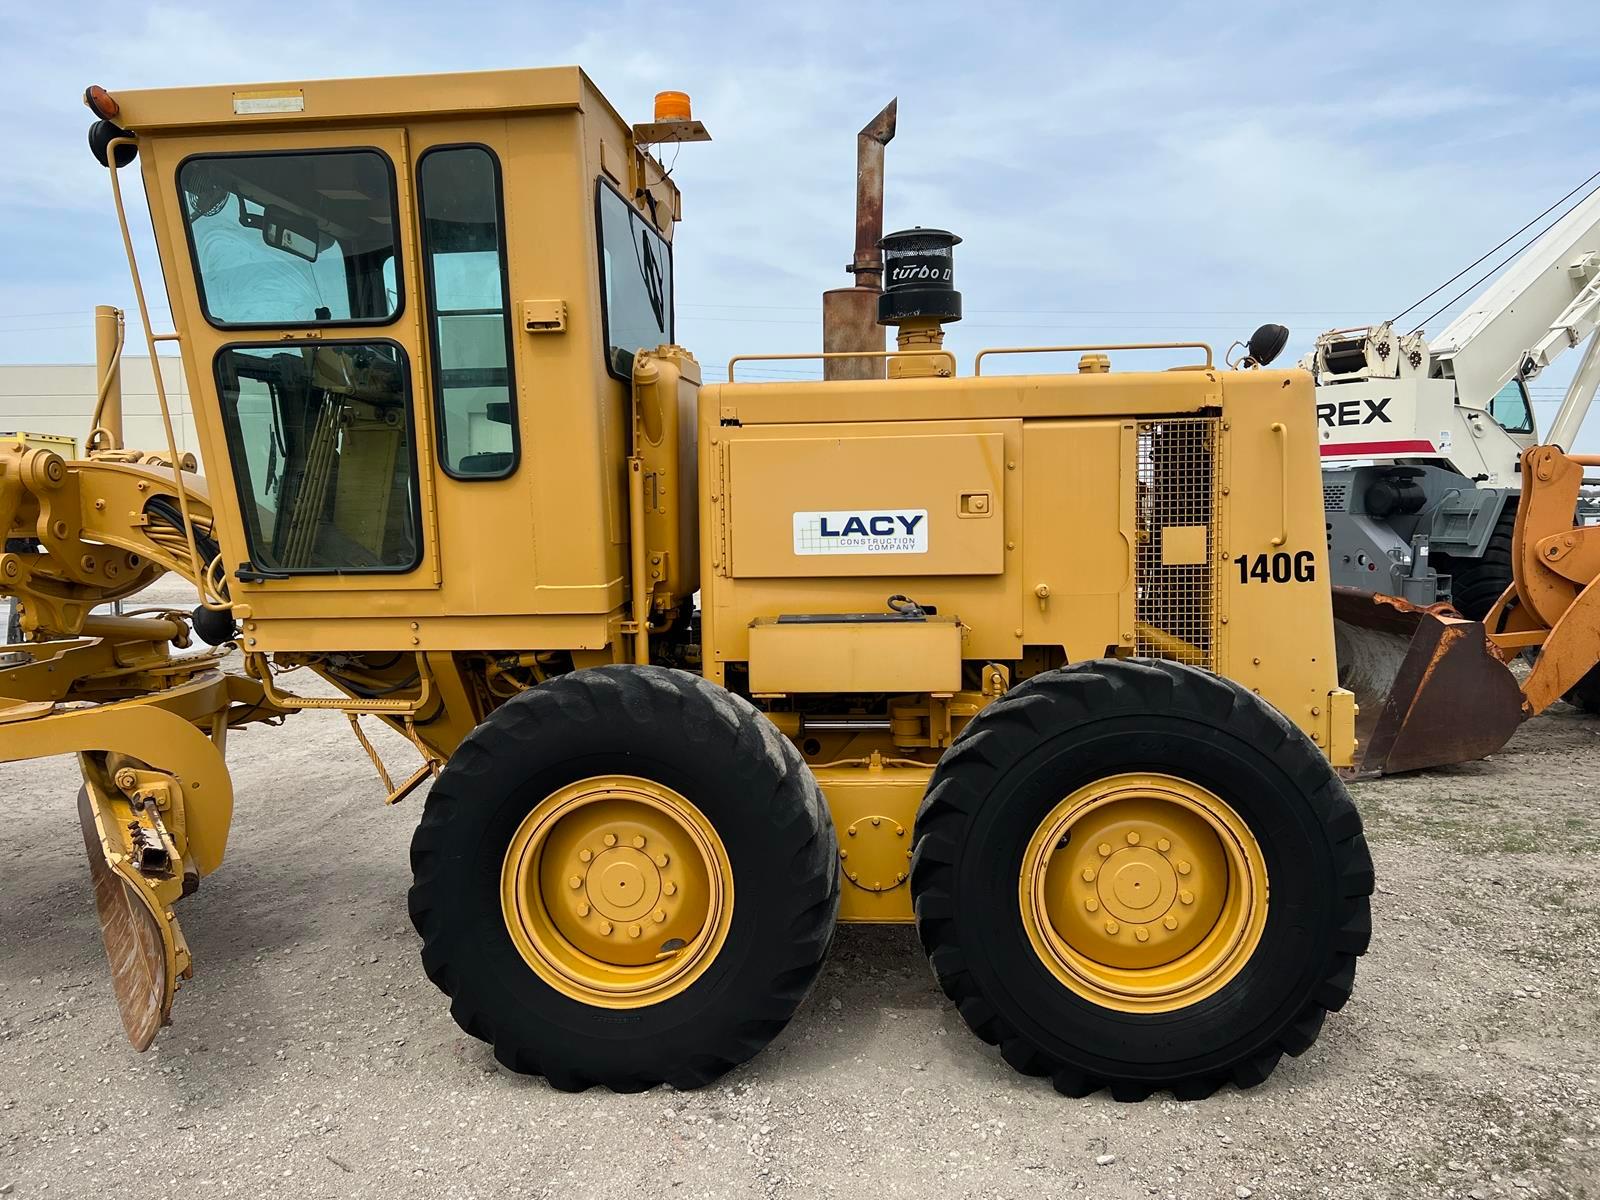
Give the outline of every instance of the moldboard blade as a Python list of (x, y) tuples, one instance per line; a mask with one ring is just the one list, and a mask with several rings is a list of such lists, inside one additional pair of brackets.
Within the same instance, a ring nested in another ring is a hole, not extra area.
[(79, 791), (78, 806), (103, 940), (110, 964), (113, 988), (127, 1036), (136, 1051), (148, 1049), (160, 1028), (168, 1023), (176, 981), (172, 976), (170, 954), (163, 923), (138, 890), (119, 875), (108, 862), (86, 786)]

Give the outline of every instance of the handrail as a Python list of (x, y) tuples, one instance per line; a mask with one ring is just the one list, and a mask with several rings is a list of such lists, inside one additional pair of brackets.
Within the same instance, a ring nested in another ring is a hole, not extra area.
[(936, 355), (945, 358), (949, 364), (949, 375), (954, 376), (959, 368), (953, 352), (941, 348), (915, 351), (843, 351), (803, 353), (760, 354), (738, 355), (729, 360), (727, 371), (729, 384), (734, 382), (734, 366), (741, 362), (799, 360), (803, 361), (854, 358), (880, 358), (885, 360), (905, 357), (922, 358)]
[(1283, 546), (1287, 541), (1289, 514), (1289, 474), (1290, 466), (1288, 448), (1288, 433), (1286, 425), (1282, 422), (1273, 422), (1270, 427), (1271, 432), (1276, 435), (1280, 453), (1280, 502), (1281, 522), (1279, 535), (1272, 538), (1270, 543), (1274, 546)]
[(213, 602), (206, 594), (205, 575), (207, 564), (200, 558), (186, 489), (183, 479), (182, 459), (179, 454), (156, 347), (159, 341), (182, 342), (179, 333), (154, 333), (132, 241), (120, 187), (117, 151), (124, 145), (137, 148), (137, 140), (131, 136), (113, 138), (106, 148), (106, 162), (112, 186), (114, 201), (134, 292), (139, 308), (174, 478), (174, 482), (190, 561), (197, 569), (196, 588), (201, 606), (212, 611), (232, 612), (232, 601)]
[(1205, 354), (1203, 369), (1214, 368), (1214, 354), (1210, 344), (1199, 342), (1156, 342), (1144, 343), (1062, 345), (1027, 347), (1005, 347), (989, 348), (979, 352), (974, 361), (974, 376), (981, 375), (981, 366), (984, 358), (991, 355), (1009, 355), (1045, 353), (1080, 353), (1100, 351), (1129, 351), (1175, 349), (1192, 349), (1203, 350)]

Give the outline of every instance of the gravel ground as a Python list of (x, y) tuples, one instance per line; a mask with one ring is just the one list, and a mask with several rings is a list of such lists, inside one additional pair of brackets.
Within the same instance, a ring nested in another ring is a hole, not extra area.
[[(933, 983), (910, 928), (843, 928), (819, 984), (791, 1027), (752, 1063), (701, 1093), (567, 1094), (499, 1070), (487, 1048), (459, 1031), (421, 969), (405, 906), (407, 847), (419, 800), (387, 812), (369, 766), (339, 717), (315, 714), (235, 735), (230, 752), (239, 798), (228, 863), (180, 911), (197, 969), (178, 997), (174, 1024), (143, 1057), (126, 1047), (108, 989), (73, 807), (76, 771), (66, 759), (3, 767), (8, 819), (0, 827), (0, 914), (0, 1196), (560, 1197), (695, 1196), (1054, 1197), (1600, 1197), (1600, 723), (1558, 705), (1491, 761), (1356, 787), (1379, 871), (1374, 938), (1352, 1001), (1303, 1058), (1286, 1062), (1263, 1088), (1195, 1103), (1061, 1099), (1045, 1082), (1018, 1077), (968, 1032)], [(392, 736), (380, 742), (393, 765), (404, 767), (408, 747)]]

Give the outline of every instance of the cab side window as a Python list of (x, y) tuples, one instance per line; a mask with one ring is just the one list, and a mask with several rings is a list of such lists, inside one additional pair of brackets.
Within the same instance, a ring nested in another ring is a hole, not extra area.
[(472, 479), (504, 478), (516, 468), (518, 445), (500, 171), (497, 159), (486, 147), (471, 145), (432, 148), (421, 157), (418, 173), (424, 270), (432, 351), (433, 390), (442, 465), (452, 477)]
[(1514, 378), (1504, 385), (1491, 401), (1489, 407), (1490, 416), (1508, 432), (1526, 434), (1533, 432), (1533, 417), (1525, 386), (1521, 379)]
[(630, 379), (635, 352), (673, 342), (672, 262), (670, 245), (644, 216), (607, 183), (598, 182), (597, 205), (600, 245), (602, 290), (608, 370), (619, 379)]

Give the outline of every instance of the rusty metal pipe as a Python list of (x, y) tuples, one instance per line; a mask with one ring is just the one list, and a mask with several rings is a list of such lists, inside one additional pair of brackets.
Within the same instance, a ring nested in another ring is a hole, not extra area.
[(897, 116), (897, 98), (892, 100), (857, 135), (857, 179), (856, 238), (854, 259), (847, 270), (855, 276), (857, 286), (881, 291), (883, 266), (879, 244), (883, 235), (884, 185), (884, 148), (895, 136)]
[[(896, 131), (897, 100), (893, 100), (857, 134), (857, 157), (856, 239), (854, 257), (845, 270), (855, 277), (852, 285), (823, 292), (823, 350), (828, 353), (860, 356), (882, 353), (885, 342), (884, 331), (877, 321), (878, 299), (882, 288), (883, 262), (879, 244), (883, 233), (884, 178), (884, 148)], [(883, 360), (872, 357), (825, 358), (822, 371), (827, 380), (854, 380), (883, 379), (885, 372)]]

